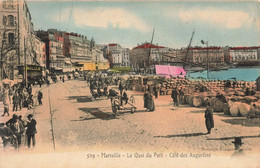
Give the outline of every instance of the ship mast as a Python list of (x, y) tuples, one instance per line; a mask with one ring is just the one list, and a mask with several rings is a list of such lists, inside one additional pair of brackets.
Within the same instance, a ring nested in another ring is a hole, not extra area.
[(183, 67), (184, 70), (185, 68), (186, 62), (188, 57), (189, 49), (191, 45), (191, 41), (192, 42), (195, 30), (193, 30), (189, 44), (187, 48), (187, 50), (184, 62)]

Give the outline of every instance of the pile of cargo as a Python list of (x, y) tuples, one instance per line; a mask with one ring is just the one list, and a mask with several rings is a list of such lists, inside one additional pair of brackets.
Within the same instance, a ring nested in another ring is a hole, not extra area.
[[(143, 91), (147, 90), (153, 92), (153, 88), (157, 87), (160, 95), (170, 95), (174, 88), (181, 89), (185, 94), (180, 98), (183, 104), (187, 104), (193, 107), (201, 107), (206, 106), (209, 101), (215, 112), (224, 112), (224, 114), (234, 116), (247, 116), (256, 117), (260, 116), (260, 92), (256, 92), (254, 96), (246, 96), (245, 93), (246, 88), (254, 89), (256, 86), (255, 82), (235, 81), (233, 86), (232, 81), (230, 87), (225, 87), (226, 81), (218, 81), (196, 80), (188, 80), (184, 78), (167, 78), (155, 76), (150, 76), (146, 77), (142, 76), (131, 76), (126, 82), (127, 88), (131, 90), (138, 91)], [(218, 97), (221, 95), (223, 97)]]

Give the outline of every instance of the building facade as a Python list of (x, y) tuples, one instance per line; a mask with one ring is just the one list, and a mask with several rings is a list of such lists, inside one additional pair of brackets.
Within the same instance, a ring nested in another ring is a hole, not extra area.
[(35, 39), (34, 32), (34, 27), (31, 19), (31, 15), (27, 3), (23, 0), (4, 0), (0, 2), (0, 45), (1, 49), (0, 53), (1, 59), (1, 74), (0, 78), (2, 79), (6, 78), (13, 79), (18, 76), (18, 66), (37, 65), (37, 62), (35, 58), (35, 52), (34, 43)]
[(70, 58), (71, 59), (71, 63), (75, 64), (78, 63), (91, 62), (92, 60), (92, 54), (90, 45), (90, 41), (88, 40), (86, 36), (80, 35), (76, 33), (63, 33), (65, 50), (65, 56)]
[(130, 66), (130, 50), (128, 48), (124, 48), (118, 44), (112, 43), (108, 45), (103, 49), (105, 57), (107, 58), (112, 66)]
[(122, 66), (129, 67), (131, 66), (130, 61), (130, 50), (127, 48), (123, 48), (122, 53)]
[(249, 61), (255, 61), (260, 60), (259, 55), (259, 51), (260, 47), (231, 47), (230, 46), (229, 51), (230, 62), (234, 62)]
[(133, 48), (130, 52), (130, 60), (132, 68), (135, 71), (144, 71), (152, 65), (157, 65), (161, 64), (162, 59), (164, 56), (165, 55), (169, 53), (169, 48), (168, 48), (161, 46), (155, 45), (148, 43), (144, 43), (146, 44), (143, 44)]
[(63, 69), (65, 63), (64, 59), (65, 59), (63, 47), (64, 43), (64, 38), (62, 37), (58, 34), (49, 34), (49, 52), (49, 64), (50, 68), (52, 68), (58, 70), (62, 70), (62, 67)]
[(210, 47), (206, 48), (190, 48), (192, 56), (192, 62), (198, 65), (206, 65), (207, 63), (207, 58), (209, 58), (209, 60), (208, 60), (211, 65), (217, 65), (224, 64), (224, 49), (220, 47)]
[(46, 68), (50, 70), (62, 70), (62, 69), (65, 65), (64, 46), (64, 38), (60, 36), (60, 34), (47, 31), (44, 31), (40, 30), (42, 31), (37, 31), (36, 33), (39, 39), (40, 39), (44, 42), (45, 46), (45, 58)]
[(38, 63), (41, 67), (45, 67), (46, 63), (46, 58), (45, 47), (45, 43), (39, 39), (36, 35), (35, 40), (35, 45), (36, 59)]

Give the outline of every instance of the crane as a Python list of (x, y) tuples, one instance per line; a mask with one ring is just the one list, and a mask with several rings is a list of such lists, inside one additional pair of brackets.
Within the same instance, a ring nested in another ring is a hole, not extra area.
[(193, 30), (189, 44), (187, 48), (187, 50), (185, 58), (183, 65), (184, 70), (185, 68), (185, 66), (187, 61), (190, 45), (191, 47), (191, 42), (192, 42), (195, 30)]

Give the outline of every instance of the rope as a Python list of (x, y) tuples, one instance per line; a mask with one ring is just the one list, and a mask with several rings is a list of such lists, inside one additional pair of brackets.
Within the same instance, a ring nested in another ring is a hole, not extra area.
[(74, 5), (74, 0), (73, 0), (71, 9), (70, 14), (68, 25), (66, 29), (67, 32), (70, 24), (72, 12)]

